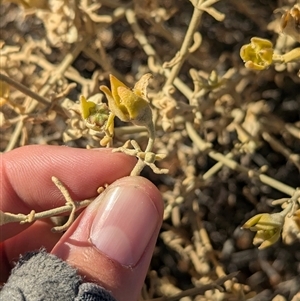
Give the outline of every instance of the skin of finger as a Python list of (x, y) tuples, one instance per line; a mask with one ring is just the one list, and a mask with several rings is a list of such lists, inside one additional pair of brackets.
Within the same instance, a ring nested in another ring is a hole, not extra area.
[[(1, 155), (0, 159), (1, 165), (1, 195), (0, 210), (6, 212), (27, 214), (32, 210), (38, 212), (64, 205), (65, 201), (64, 197), (51, 180), (51, 176), (55, 176), (65, 185), (74, 201), (81, 200), (97, 196), (97, 188), (106, 184), (110, 184), (117, 179), (128, 175), (136, 163), (136, 159), (120, 153), (112, 153), (111, 149), (86, 150), (86, 149), (71, 148), (63, 146), (48, 146), (36, 145), (22, 147)], [(20, 225), (16, 223), (12, 223), (1, 226), (0, 231), (0, 242), (26, 229), (28, 224)]]
[[(54, 248), (52, 252), (64, 260), (77, 269), (79, 273), (85, 277), (85, 280), (97, 283), (110, 291), (115, 298), (119, 301), (127, 301), (138, 300), (141, 290), (151, 259), (159, 231), (161, 226), (163, 214), (163, 203), (159, 191), (152, 183), (145, 179), (140, 177), (134, 177), (135, 185), (141, 185), (152, 200), (158, 211), (160, 218), (146, 250), (135, 267), (126, 267), (119, 264), (97, 250), (89, 241), (89, 230), (92, 222), (88, 225), (83, 225), (82, 230), (82, 241), (73, 241), (69, 238), (76, 228), (80, 226), (80, 216)], [(131, 181), (130, 176), (119, 180), (111, 185), (125, 185)], [(91, 222), (93, 218), (91, 215)], [(134, 199), (133, 204), (134, 207)]]
[(19, 260), (20, 254), (24, 254), (29, 251), (38, 250), (44, 247), (49, 253), (54, 246), (61, 237), (63, 233), (55, 233), (51, 232), (51, 228), (53, 227), (53, 223), (49, 220), (41, 220), (37, 221), (29, 227), (23, 231), (12, 237), (6, 240), (0, 244), (0, 254), (1, 258), (0, 273), (0, 281), (5, 283), (10, 273), (11, 268), (15, 265), (13, 264)]

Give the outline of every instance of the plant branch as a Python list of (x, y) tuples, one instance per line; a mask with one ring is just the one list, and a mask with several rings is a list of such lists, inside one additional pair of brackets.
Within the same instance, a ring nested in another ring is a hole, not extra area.
[(300, 61), (300, 47), (296, 48), (295, 48), (288, 52), (282, 55), (276, 54), (273, 55), (273, 62), (276, 63), (284, 63), (295, 62)]
[[(149, 135), (148, 143), (144, 152), (145, 153), (151, 152), (152, 150), (155, 138), (155, 131), (153, 121), (147, 128)], [(146, 165), (145, 161), (140, 158), (138, 158), (138, 162), (137, 163), (133, 169), (130, 175), (133, 176), (138, 176)]]
[(53, 176), (52, 181), (60, 191), (63, 195), (67, 203), (63, 206), (58, 207), (40, 212), (36, 213), (33, 209), (29, 214), (16, 214), (5, 212), (0, 211), (0, 226), (10, 223), (14, 222), (18, 222), (21, 224), (27, 223), (31, 223), (37, 220), (57, 216), (69, 212), (69, 217), (66, 223), (62, 225), (51, 228), (53, 232), (61, 232), (66, 230), (73, 222), (75, 218), (75, 214), (78, 209), (83, 208), (89, 205), (93, 200), (85, 200), (77, 202), (73, 201), (68, 191), (65, 187), (59, 180), (59, 179)]
[(218, 289), (221, 291), (225, 290), (220, 286), (222, 285), (227, 281), (232, 279), (237, 276), (239, 272), (234, 272), (222, 277), (210, 284), (205, 285), (198, 287), (186, 290), (175, 295), (170, 297), (163, 297), (152, 299), (146, 300), (149, 301), (176, 301), (182, 298), (187, 296), (192, 297), (198, 295), (203, 295), (206, 291), (214, 289)]
[[(86, 45), (90, 39), (89, 35), (83, 39), (83, 40), (79, 42), (71, 53), (67, 54), (65, 58), (57, 68), (56, 72), (54, 72), (47, 82), (42, 88), (39, 92), (39, 95), (43, 97), (49, 92), (52, 87), (56, 82), (64, 73), (67, 69), (78, 56), (82, 50)], [(17, 123), (11, 138), (5, 150), (7, 152), (13, 149), (18, 140), (22, 130), (23, 126), (23, 120), (21, 120)], [(31, 113), (36, 107), (38, 103), (37, 101), (32, 101), (25, 112), (25, 114)]]
[(200, 22), (203, 11), (198, 8), (195, 5), (192, 17), (184, 39), (181, 47), (179, 51), (179, 55), (180, 59), (178, 61), (172, 68), (170, 74), (167, 79), (164, 85), (164, 88), (168, 87), (172, 85), (180, 70), (186, 58), (190, 52), (189, 48), (191, 45), (193, 41), (194, 33), (195, 33)]
[[(263, 183), (288, 195), (293, 196), (295, 189), (283, 183), (261, 173), (247, 168), (228, 158), (222, 154), (217, 152), (213, 150), (209, 150), (208, 155), (215, 160), (224, 164), (230, 168), (236, 171), (245, 173), (252, 177), (256, 177)], [(186, 127), (188, 134), (191, 139), (196, 145), (200, 150), (203, 150), (203, 140), (199, 136), (191, 124), (187, 122)]]
[(15, 88), (23, 93), (28, 96), (32, 98), (45, 105), (49, 105), (51, 102), (51, 101), (29, 89), (25, 86), (22, 84), (17, 82), (11, 78), (7, 76), (2, 73), (0, 73), (0, 80), (4, 81)]
[[(21, 224), (34, 222), (34, 221), (59, 215), (69, 212), (72, 210), (73, 206), (69, 204), (64, 204), (66, 205), (62, 206), (36, 213), (33, 209), (29, 214), (15, 214), (1, 211), (1, 219), (0, 226), (1, 226), (8, 223), (15, 222), (20, 222)], [(77, 210), (88, 206), (93, 200), (84, 200), (82, 201), (74, 202), (75, 205)]]

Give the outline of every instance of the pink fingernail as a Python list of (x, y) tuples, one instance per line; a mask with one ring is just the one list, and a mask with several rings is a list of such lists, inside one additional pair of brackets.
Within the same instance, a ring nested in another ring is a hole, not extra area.
[(90, 240), (95, 247), (110, 258), (126, 266), (135, 266), (138, 262), (143, 254), (157, 226), (159, 219), (158, 212), (150, 197), (144, 192), (142, 188), (134, 186), (118, 187), (108, 188), (108, 190), (103, 196), (92, 224), (90, 234)]

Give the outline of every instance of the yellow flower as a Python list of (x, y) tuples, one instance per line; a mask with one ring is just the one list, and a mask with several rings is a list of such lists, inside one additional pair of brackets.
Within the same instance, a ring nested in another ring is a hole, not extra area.
[(269, 214), (264, 213), (256, 215), (248, 220), (241, 228), (249, 229), (252, 231), (257, 231), (253, 241), (256, 246), (260, 244), (259, 249), (263, 249), (268, 247), (275, 243), (280, 237), (284, 221), (284, 215), (280, 214), (281, 213)]
[(111, 111), (114, 116), (110, 121), (111, 123), (115, 115), (121, 120), (125, 122), (132, 122), (137, 125), (144, 125), (149, 123), (150, 118), (152, 123), (152, 112), (148, 102), (145, 98), (145, 92), (144, 87), (145, 89), (151, 76), (150, 74), (145, 74), (136, 84), (132, 90), (128, 88), (125, 84), (112, 75), (110, 77), (111, 90), (106, 86), (100, 86), (100, 90), (104, 92), (108, 100), (108, 104)]
[(254, 38), (251, 38), (251, 43), (243, 46), (242, 47), (240, 51), (240, 55), (241, 57), (245, 63), (245, 67), (248, 68), (256, 70), (261, 70), (265, 69), (271, 65), (273, 60), (273, 44), (268, 40), (256, 37), (252, 37)]

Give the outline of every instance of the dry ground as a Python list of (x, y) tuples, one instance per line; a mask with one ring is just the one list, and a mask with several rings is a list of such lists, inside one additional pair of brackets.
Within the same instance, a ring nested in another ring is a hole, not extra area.
[[(131, 86), (146, 72), (151, 72), (154, 77), (149, 89), (149, 97), (153, 108), (157, 132), (155, 152), (168, 154), (158, 165), (170, 171), (164, 175), (154, 174), (148, 167), (141, 173), (157, 185), (163, 195), (166, 207), (164, 221), (143, 291), (141, 300), (173, 296), (181, 292), (186, 296), (179, 300), (273, 300), (300, 300), (300, 241), (292, 235), (264, 250), (258, 250), (252, 243), (254, 233), (240, 228), (246, 220), (258, 213), (271, 213), (280, 211), (280, 206), (271, 206), (272, 201), (292, 194), (300, 184), (300, 112), (299, 63), (281, 64), (259, 72), (246, 69), (239, 55), (240, 48), (255, 36), (272, 40), (277, 53), (284, 53), (298, 46), (294, 40), (278, 31), (281, 12), (273, 13), (278, 8), (289, 9), (297, 2), (290, 0), (273, 1), (229, 0), (217, 1), (213, 6), (216, 11), (203, 12), (196, 27), (199, 34), (195, 36), (194, 51), (178, 61), (171, 61), (182, 46), (193, 14), (193, 4), (187, 0), (109, 1), (55, 1), (47, 1), (37, 1), (38, 5), (28, 0), (26, 11), (21, 4), (2, 3), (0, 7), (0, 71), (42, 97), (39, 101), (33, 100), (28, 93), (12, 86), (7, 90), (3, 82), (0, 114), (1, 128), (0, 150), (5, 151), (27, 144), (47, 144), (77, 147), (99, 147), (100, 135), (87, 129), (75, 110), (80, 94), (89, 97), (99, 92), (99, 84), (108, 84), (108, 75), (112, 73)], [(120, 146), (128, 139), (135, 139), (144, 147), (147, 133), (142, 129), (116, 121), (115, 145)], [(216, 289), (204, 291), (186, 291), (209, 283), (238, 270), (234, 283), (230, 280), (223, 285), (224, 293)], [(168, 81), (175, 66), (182, 63), (173, 81)], [(219, 79), (209, 76), (213, 70)], [(267, 175), (269, 180), (265, 181), (261, 174)], [(165, 298), (160, 300), (178, 300)]]

